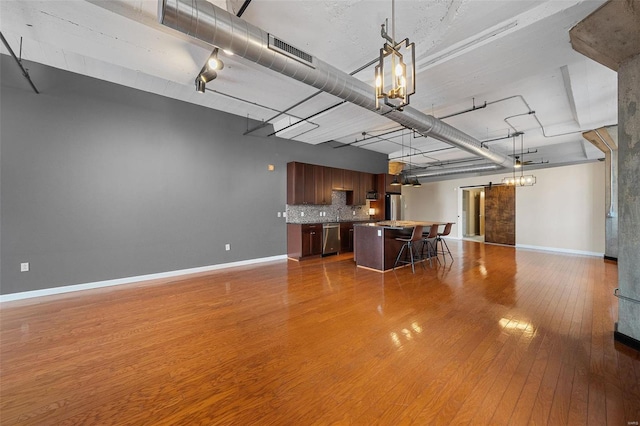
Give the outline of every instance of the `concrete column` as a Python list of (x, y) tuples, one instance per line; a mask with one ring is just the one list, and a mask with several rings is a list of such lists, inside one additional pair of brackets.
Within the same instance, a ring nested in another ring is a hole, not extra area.
[(607, 163), (607, 179), (606, 188), (607, 194), (605, 202), (606, 206), (605, 233), (605, 258), (617, 261), (619, 252), (618, 217), (618, 151), (614, 150), (610, 153), (605, 155), (605, 161)]
[(570, 30), (570, 39), (574, 50), (618, 72), (618, 270), (618, 281), (619, 311), (616, 338), (640, 350), (640, 42), (640, 0), (610, 0), (600, 8), (584, 19)]
[(617, 261), (618, 257), (618, 150), (618, 126), (610, 126), (588, 131), (583, 133), (583, 137), (605, 153), (606, 182), (605, 205), (603, 209), (605, 216), (605, 258), (609, 260), (613, 260)]
[(618, 72), (618, 110), (619, 130), (618, 139), (619, 147), (618, 151), (619, 171), (618, 182), (619, 200), (619, 254), (618, 258), (619, 288), (619, 309), (618, 332), (640, 342), (640, 54), (636, 56), (620, 64)]

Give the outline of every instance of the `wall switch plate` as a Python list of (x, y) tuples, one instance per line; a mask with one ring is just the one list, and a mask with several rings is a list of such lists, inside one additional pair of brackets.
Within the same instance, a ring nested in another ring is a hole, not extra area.
[(382, 230), (377, 230), (377, 236), (380, 237), (382, 236)]
[(301, 214), (301, 217), (304, 217), (304, 212), (299, 213)]
[(30, 266), (28, 262), (25, 262), (20, 264), (20, 270), (21, 272), (25, 272), (29, 271)]
[(354, 211), (352, 212), (355, 217), (356, 213), (356, 212)]
[(280, 213), (278, 210), (277, 215), (278, 218), (281, 217), (281, 211)]
[(225, 249), (226, 251), (230, 251), (230, 244), (225, 244)]
[(286, 219), (286, 211), (282, 213), (282, 217), (285, 217)]

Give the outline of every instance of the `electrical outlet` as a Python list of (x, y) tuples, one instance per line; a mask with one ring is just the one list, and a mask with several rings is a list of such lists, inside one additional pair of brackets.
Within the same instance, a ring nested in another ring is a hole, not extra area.
[(354, 211), (352, 212), (355, 217), (356, 213), (356, 212)]
[(281, 212), (278, 211), (277, 213), (277, 217), (280, 218), (281, 216)]
[(25, 262), (20, 264), (20, 270), (21, 272), (25, 272), (29, 271), (30, 266), (28, 262)]
[(286, 218), (286, 211), (282, 213), (282, 216)]
[(305, 213), (304, 215), (304, 212), (299, 213), (301, 214), (301, 217), (304, 217)]
[(225, 249), (226, 251), (230, 251), (230, 244), (225, 244)]

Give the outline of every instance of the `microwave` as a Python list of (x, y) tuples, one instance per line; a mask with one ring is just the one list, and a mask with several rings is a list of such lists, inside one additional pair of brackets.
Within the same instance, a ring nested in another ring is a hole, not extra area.
[(368, 200), (377, 200), (378, 198), (378, 193), (374, 191), (369, 191), (368, 193), (367, 191), (366, 198)]

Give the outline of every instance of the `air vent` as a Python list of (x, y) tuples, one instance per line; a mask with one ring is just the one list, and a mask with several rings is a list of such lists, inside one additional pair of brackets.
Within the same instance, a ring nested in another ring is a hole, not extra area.
[(269, 34), (268, 39), (269, 42), (268, 47), (272, 50), (276, 51), (313, 68), (316, 68), (313, 64), (313, 56), (275, 37), (271, 34)]

